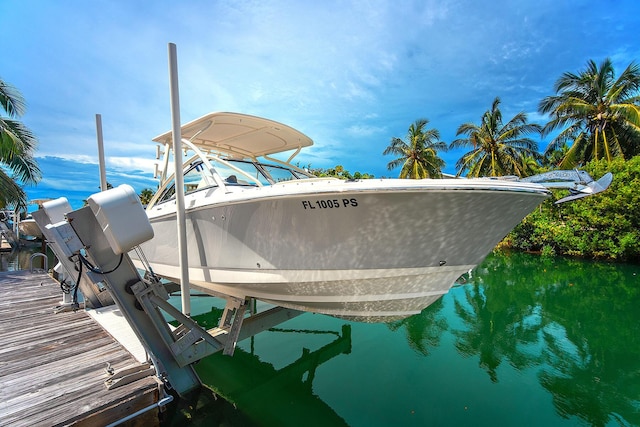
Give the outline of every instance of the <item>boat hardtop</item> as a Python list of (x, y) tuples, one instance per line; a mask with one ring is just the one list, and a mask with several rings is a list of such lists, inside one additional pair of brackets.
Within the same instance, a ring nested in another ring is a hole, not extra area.
[[(271, 120), (251, 115), (228, 112), (212, 112), (181, 126), (181, 136), (206, 153), (219, 153), (237, 157), (256, 159), (256, 158), (293, 150), (299, 151), (303, 148), (313, 145), (313, 140), (303, 133), (287, 125)], [(168, 131), (154, 138), (153, 141), (163, 144), (172, 143), (172, 131)]]

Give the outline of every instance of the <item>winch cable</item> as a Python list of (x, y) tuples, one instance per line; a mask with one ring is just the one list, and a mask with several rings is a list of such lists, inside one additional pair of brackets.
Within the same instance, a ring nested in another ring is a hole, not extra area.
[(123, 260), (124, 256), (124, 254), (120, 254), (120, 256), (118, 264), (112, 269), (108, 271), (103, 271), (99, 269), (90, 263), (90, 261), (85, 258), (82, 254), (79, 254), (80, 259), (85, 266), (91, 271), (97, 274), (103, 274), (101, 275), (109, 274), (113, 272), (119, 268)]
[(77, 292), (78, 294), (79, 283), (81, 279), (82, 273), (82, 263), (79, 261), (75, 261), (74, 263), (76, 271), (78, 271), (78, 276), (74, 285), (73, 286), (68, 284), (64, 278), (60, 283), (61, 291), (65, 294), (70, 294), (73, 290), (72, 303), (72, 307), (75, 312), (79, 307), (78, 299)]
[(149, 277), (156, 283), (160, 281), (159, 277), (157, 277), (153, 271), (149, 262), (141, 247), (137, 245), (132, 249), (134, 249), (140, 261), (143, 265), (144, 270), (148, 273)]
[(65, 294), (70, 294), (73, 289), (74, 285), (70, 285), (69, 282), (68, 284), (64, 278), (60, 283), (60, 287), (61, 291)]
[(77, 296), (79, 285), (81, 279), (82, 273), (82, 262), (78, 262), (78, 268), (77, 266), (78, 274), (78, 278), (75, 285), (72, 300), (73, 307), (74, 313), (79, 307), (78, 298)]
[(97, 274), (108, 274), (113, 272), (118, 269), (122, 262), (123, 258), (123, 254), (121, 254), (118, 264), (112, 269), (108, 271), (103, 271), (92, 265), (81, 253), (77, 253), (78, 261), (75, 262), (75, 267), (78, 272), (78, 276), (76, 281), (75, 286), (72, 287), (63, 280), (60, 285), (63, 293), (67, 294), (71, 293), (72, 288), (73, 292), (72, 302), (74, 311), (79, 308), (78, 295), (78, 291), (79, 285), (82, 275), (82, 268), (83, 264), (91, 271)]

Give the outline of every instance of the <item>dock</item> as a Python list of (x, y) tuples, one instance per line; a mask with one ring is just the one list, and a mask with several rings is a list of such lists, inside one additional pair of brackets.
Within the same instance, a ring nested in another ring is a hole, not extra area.
[(0, 251), (11, 251), (13, 248), (12, 242), (13, 243), (17, 240), (11, 229), (8, 228), (6, 224), (2, 221), (0, 221)]
[(161, 390), (155, 377), (148, 376), (109, 390), (104, 383), (109, 377), (106, 367), (116, 371), (139, 367), (141, 363), (83, 310), (54, 313), (53, 308), (59, 305), (62, 295), (58, 283), (47, 274), (27, 271), (0, 272), (0, 426), (69, 425), (109, 425), (146, 408), (155, 407), (132, 421), (137, 425), (159, 425), (157, 405), (160, 399)]

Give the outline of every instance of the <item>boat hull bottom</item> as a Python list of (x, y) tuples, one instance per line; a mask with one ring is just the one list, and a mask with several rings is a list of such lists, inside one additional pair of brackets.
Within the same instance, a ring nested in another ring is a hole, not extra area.
[[(384, 270), (302, 271), (238, 271), (190, 268), (189, 273), (191, 287), (196, 290), (216, 296), (242, 298), (255, 298), (270, 304), (303, 311), (329, 315), (355, 321), (373, 323), (394, 321), (417, 314), (444, 295), (461, 275), (472, 269), (472, 265), (457, 266), (391, 269)], [(171, 281), (178, 282), (176, 267), (151, 265), (155, 273)]]
[(332, 316), (338, 318), (352, 321), (368, 323), (385, 323), (400, 320), (419, 313), (444, 295), (445, 293), (417, 298), (395, 300), (377, 301), (354, 304), (346, 303), (332, 308), (326, 306), (312, 310), (309, 305), (299, 305), (273, 301), (265, 301), (270, 303), (302, 311), (308, 311)]

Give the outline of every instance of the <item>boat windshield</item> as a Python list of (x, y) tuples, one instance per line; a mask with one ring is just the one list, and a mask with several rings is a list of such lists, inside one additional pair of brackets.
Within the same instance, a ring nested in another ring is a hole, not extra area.
[[(278, 165), (255, 162), (244, 160), (225, 160), (211, 159), (211, 164), (224, 181), (226, 186), (266, 186), (281, 182), (313, 177), (303, 172)], [(184, 190), (185, 194), (217, 186), (213, 178), (206, 170), (201, 160), (197, 160), (190, 163), (184, 170)], [(164, 189), (156, 202), (160, 203), (175, 199), (175, 181), (173, 178), (167, 185), (163, 186)]]
[(229, 159), (222, 162), (214, 160), (211, 161), (212, 165), (224, 180), (228, 183), (240, 185), (254, 185), (258, 182), (263, 185), (269, 185), (285, 181), (308, 178), (311, 177), (299, 171), (297, 171), (278, 165), (254, 162), (246, 160), (233, 160)]

